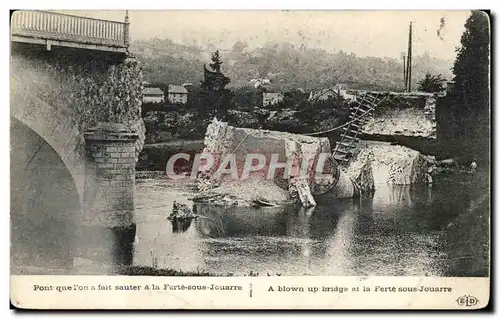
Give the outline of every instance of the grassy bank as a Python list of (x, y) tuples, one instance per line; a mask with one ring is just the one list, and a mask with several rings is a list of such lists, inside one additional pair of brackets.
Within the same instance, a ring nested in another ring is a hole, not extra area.
[(247, 274), (243, 274), (237, 275), (233, 273), (221, 274), (215, 274), (208, 272), (200, 270), (196, 271), (187, 271), (168, 269), (159, 269), (148, 266), (130, 266), (119, 270), (117, 275), (136, 276), (184, 276), (207, 277), (207, 276), (214, 277), (222, 277), (245, 276), (249, 276), (253, 277), (262, 276), (282, 276), (279, 273), (273, 274), (268, 273), (262, 274), (251, 271)]

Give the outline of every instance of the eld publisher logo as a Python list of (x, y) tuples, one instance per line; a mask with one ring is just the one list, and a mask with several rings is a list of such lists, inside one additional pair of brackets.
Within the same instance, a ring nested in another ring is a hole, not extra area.
[(479, 300), (475, 297), (469, 295), (465, 295), (460, 297), (459, 296), (456, 301), (459, 306), (471, 307), (477, 305)]

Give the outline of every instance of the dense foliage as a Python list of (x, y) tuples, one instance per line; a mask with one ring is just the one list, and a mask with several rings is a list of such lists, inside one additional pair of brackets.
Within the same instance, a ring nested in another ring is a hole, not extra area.
[(443, 102), (450, 124), (445, 137), (452, 140), (457, 147), (456, 155), (464, 157), (468, 160), (487, 161), (489, 157), (490, 130), (490, 32), (489, 16), (483, 12), (474, 10), (466, 22), (465, 29), (461, 39), (461, 47), (457, 49), (458, 54), (453, 68), (454, 78), (454, 84), (447, 97)]
[[(232, 49), (219, 52), (224, 58), (224, 74), (231, 78), (230, 87), (236, 87), (248, 86), (251, 79), (262, 78), (268, 78), (273, 82), (272, 89), (279, 91), (288, 91), (298, 87), (307, 91), (314, 89), (330, 86), (340, 82), (348, 84), (350, 88), (385, 90), (403, 90), (403, 62), (393, 58), (359, 57), (354, 54), (342, 52), (332, 53), (319, 49), (314, 49), (303, 46), (298, 47), (289, 43), (270, 44), (249, 51), (244, 42), (235, 44)], [(178, 44), (168, 39), (152, 39), (132, 43), (131, 49), (140, 59), (144, 65), (144, 76), (147, 81), (172, 84), (178, 84), (186, 82), (196, 83), (203, 78), (203, 64), (210, 59), (210, 53), (198, 47)], [(429, 71), (434, 74), (441, 74), (447, 79), (451, 78), (451, 62), (430, 57), (427, 53), (420, 56), (414, 56), (412, 72), (416, 81), (425, 77), (425, 73)]]
[(62, 112), (73, 112), (72, 118), (80, 129), (84, 130), (95, 125), (99, 122), (115, 122), (127, 124), (131, 128), (140, 118), (140, 111), (142, 100), (142, 74), (141, 67), (137, 59), (129, 57), (121, 63), (109, 66), (98, 60), (90, 60), (85, 63), (68, 63), (63, 59), (53, 56), (43, 60), (27, 56), (17, 56), (11, 60), (12, 73), (14, 79), (18, 78), (20, 83), (30, 82), (30, 90), (42, 101), (54, 106)]
[(431, 93), (438, 92), (442, 91), (444, 87), (444, 83), (447, 81), (440, 74), (436, 75), (433, 75), (429, 72), (427, 72), (425, 76), (422, 80), (418, 82), (419, 86), (419, 91), (423, 92), (427, 92)]

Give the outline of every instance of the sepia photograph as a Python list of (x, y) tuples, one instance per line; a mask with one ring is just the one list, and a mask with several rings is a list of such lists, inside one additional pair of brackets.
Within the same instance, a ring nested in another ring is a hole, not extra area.
[[(488, 280), (483, 293), (489, 298), (491, 183), (490, 49), (491, 37), (490, 11), (473, 10), (408, 11), (206, 10), (11, 10), (10, 17), (10, 265), (11, 291), (16, 289), (15, 279), (29, 278), (84, 277), (73, 285), (56, 285), (47, 280), (29, 284), (30, 296), (74, 290), (122, 290), (144, 290), (144, 285), (93, 283), (92, 277), (118, 278), (186, 278), (191, 283), (224, 278), (224, 285), (212, 280), (203, 290), (239, 290), (230, 280), (253, 280), (243, 285), (245, 298), (257, 298), (259, 281), (266, 293), (308, 293), (285, 278), (300, 276), (311, 282), (326, 278), (410, 278), (472, 278)], [(469, 292), (455, 293), (446, 285), (426, 285), (415, 280), (411, 285), (372, 288), (370, 292), (450, 293), (445, 306), (486, 306), (489, 300)], [(321, 293), (359, 292), (324, 282)], [(172, 291), (173, 282), (162, 281), (159, 290)]]

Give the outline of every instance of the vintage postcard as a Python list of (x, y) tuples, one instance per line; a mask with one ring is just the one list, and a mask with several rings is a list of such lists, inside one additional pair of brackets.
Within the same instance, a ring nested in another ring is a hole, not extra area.
[(24, 309), (477, 309), (487, 307), (490, 300), (490, 50), (491, 28), (489, 11), (196, 11), (138, 10), (104, 11), (21, 10), (11, 12), (10, 101), (11, 186), (10, 237), (11, 305)]

